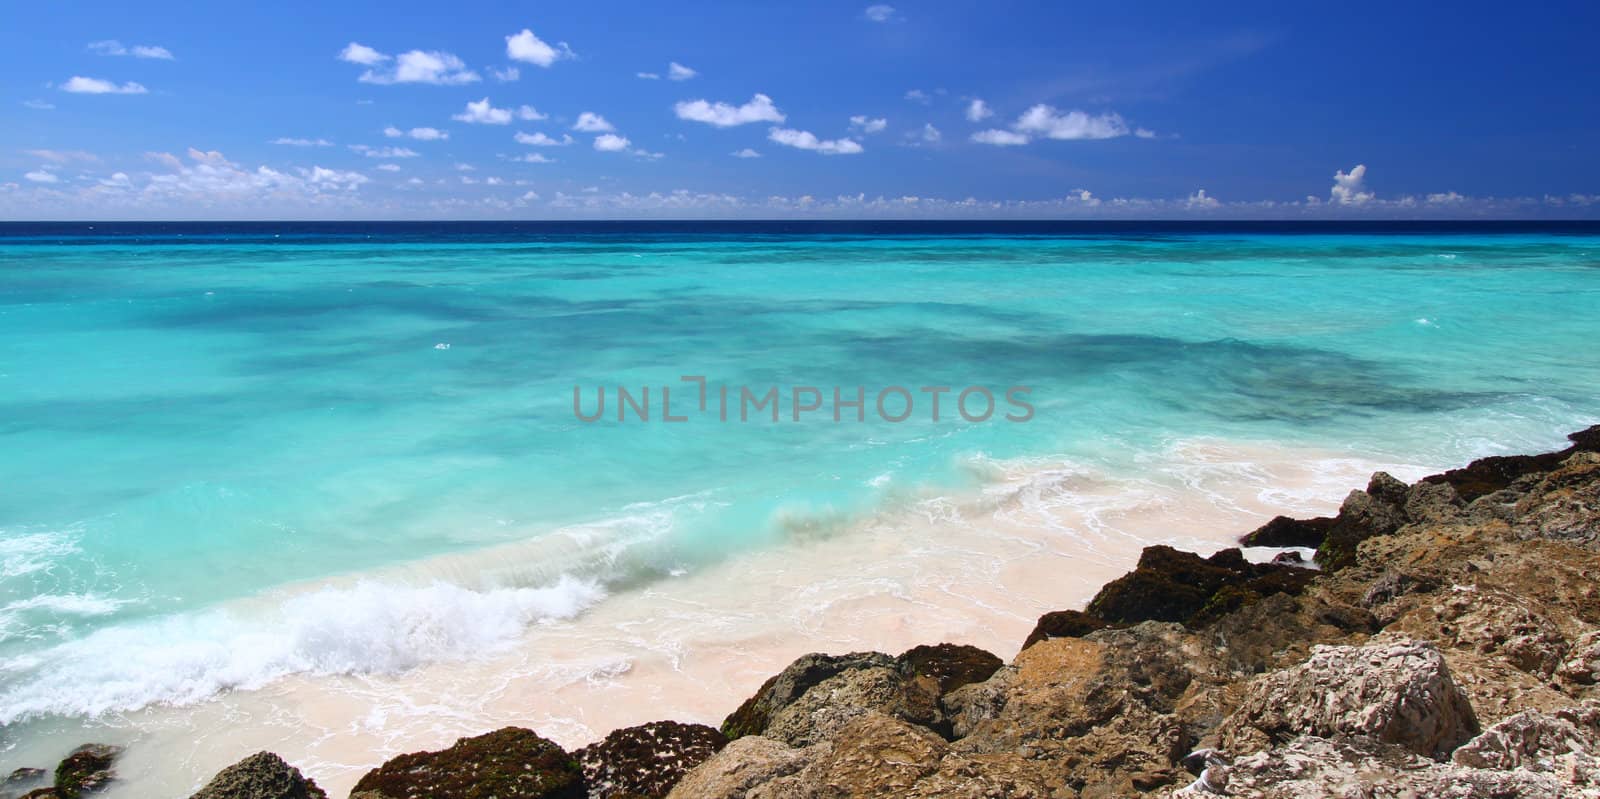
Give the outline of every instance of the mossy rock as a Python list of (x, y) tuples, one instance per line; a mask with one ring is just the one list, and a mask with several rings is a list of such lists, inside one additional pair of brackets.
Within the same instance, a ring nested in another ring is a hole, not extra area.
[(357, 783), (352, 793), (372, 792), (386, 799), (582, 799), (588, 795), (579, 762), (556, 744), (525, 728), (508, 727), (480, 736), (460, 739), (447, 750), (400, 755), (368, 773)]
[(123, 747), (107, 744), (87, 744), (76, 749), (58, 764), (55, 773), (54, 793), (64, 799), (75, 799), (105, 790), (115, 778), (114, 764), (124, 751)]
[(985, 681), (1004, 665), (1002, 659), (987, 651), (974, 646), (942, 643), (937, 645), (921, 645), (908, 650), (897, 658), (903, 674), (912, 677), (928, 677), (938, 685), (938, 693), (942, 695), (966, 685)]
[(1146, 621), (1179, 622), (1194, 629), (1208, 625), (1230, 611), (1276, 593), (1299, 594), (1316, 575), (1314, 571), (1278, 564), (1250, 564), (1238, 549), (1225, 549), (1207, 558), (1165, 546), (1146, 547), (1135, 570), (1105, 585), (1087, 607), (1087, 616), (1114, 624), (1131, 625)]
[(600, 741), (578, 750), (574, 754), (582, 767), (591, 799), (624, 799), (628, 797), (655, 799), (666, 796), (684, 775), (726, 746), (728, 739), (719, 731), (708, 726), (667, 721), (659, 721), (613, 731)]

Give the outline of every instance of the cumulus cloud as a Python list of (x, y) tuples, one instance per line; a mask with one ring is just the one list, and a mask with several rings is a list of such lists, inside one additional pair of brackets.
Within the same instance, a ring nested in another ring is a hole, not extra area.
[(1189, 196), (1186, 203), (1186, 207), (1190, 209), (1211, 209), (1220, 207), (1221, 203), (1215, 198), (1207, 195), (1205, 190), (1202, 188)]
[(821, 140), (809, 131), (773, 127), (769, 133), (769, 140), (775, 143), (799, 149), (813, 151), (828, 155), (845, 155), (862, 153), (864, 149), (860, 144), (851, 139), (845, 138), (833, 140)]
[(993, 116), (993, 112), (986, 103), (985, 101), (979, 98), (975, 98), (968, 104), (965, 114), (967, 120), (974, 122), (978, 122)]
[(595, 138), (593, 145), (596, 150), (606, 152), (626, 151), (631, 145), (630, 140), (625, 137), (610, 133), (606, 133)]
[(548, 119), (548, 115), (540, 112), (535, 108), (529, 105), (522, 105), (517, 109), (516, 114), (517, 118), (524, 121), (539, 121)]
[(1156, 138), (1156, 133), (1153, 131), (1142, 127), (1135, 129), (1134, 134), (1137, 138), (1146, 139), (1151, 139)]
[(351, 145), (350, 149), (367, 157), (388, 159), (395, 158), (408, 158), (419, 157), (419, 153), (404, 147), (390, 147), (376, 148), (365, 145)]
[(1027, 144), (1030, 140), (1029, 136), (1002, 129), (989, 129), (975, 133), (970, 137), (973, 142), (998, 146), (1018, 146)]
[(636, 76), (641, 79), (650, 80), (658, 80), (661, 78), (660, 74), (652, 72), (637, 72)]
[(377, 165), (376, 169), (388, 172), (397, 172), (402, 169), (398, 164), (388, 163), (387, 163)]
[(906, 100), (919, 103), (925, 105), (931, 104), (932, 98), (929, 94), (919, 89), (913, 89), (905, 92), (904, 99)]
[(22, 151), (29, 155), (47, 161), (55, 163), (68, 163), (77, 161), (86, 162), (95, 162), (99, 160), (98, 156), (85, 151), (77, 150), (30, 149)]
[(932, 123), (926, 123), (920, 134), (921, 139), (924, 143), (933, 144), (942, 141), (942, 134)]
[(145, 94), (149, 91), (141, 84), (129, 81), (119, 85), (111, 81), (100, 79), (77, 76), (73, 76), (61, 86), (62, 90), (70, 93), (91, 94), (125, 94), (130, 95)]
[(59, 182), (59, 178), (54, 174), (42, 169), (25, 173), (23, 177), (27, 180), (35, 183), (52, 184)]
[(514, 66), (510, 66), (504, 69), (489, 68), (490, 75), (498, 82), (514, 82), (520, 79), (520, 70)]
[(864, 15), (868, 20), (879, 23), (885, 23), (896, 19), (896, 10), (893, 6), (885, 4), (875, 4), (867, 7), (864, 11)]
[(1130, 134), (1129, 129), (1120, 115), (1113, 112), (1092, 115), (1078, 110), (1062, 113), (1050, 105), (1038, 104), (1029, 109), (1014, 123), (1013, 129), (1019, 132), (1038, 135), (1055, 140), (1085, 140), (1114, 138)]
[(333, 142), (320, 138), (316, 139), (281, 137), (268, 142), (275, 145), (303, 147), (323, 147), (332, 146)]
[(718, 127), (729, 127), (758, 122), (786, 122), (786, 116), (774, 104), (769, 96), (757, 92), (746, 104), (735, 106), (722, 102), (713, 103), (703, 99), (679, 102), (674, 106), (677, 117), (684, 120), (700, 122)]
[(447, 140), (449, 136), (448, 132), (430, 127), (417, 127), (411, 129), (408, 133), (409, 137), (417, 140), (428, 141)]
[(669, 80), (678, 81), (683, 81), (691, 79), (697, 76), (698, 72), (693, 69), (676, 62), (670, 62), (667, 76)]
[(372, 48), (352, 41), (338, 55), (339, 60), (366, 66), (372, 66), (387, 60), (391, 57)]
[(101, 55), (112, 56), (128, 56), (144, 59), (174, 60), (173, 54), (164, 47), (149, 45), (137, 45), (130, 47), (126, 47), (116, 40), (106, 40), (89, 43), (88, 49)]
[(437, 85), (460, 85), (481, 81), (481, 76), (469, 69), (460, 58), (448, 52), (412, 50), (393, 58), (368, 47), (353, 42), (340, 53), (339, 59), (371, 67), (358, 76), (359, 82), (382, 85), (408, 83), (419, 83)]
[(585, 132), (602, 133), (615, 131), (615, 127), (601, 115), (586, 111), (581, 113), (573, 126), (574, 130)]
[(451, 119), (471, 124), (481, 124), (504, 125), (508, 124), (512, 121), (514, 114), (512, 110), (492, 107), (490, 99), (486, 97), (478, 101), (468, 101), (463, 112), (453, 115)]
[(344, 190), (352, 190), (369, 181), (367, 177), (359, 172), (330, 169), (319, 166), (313, 166), (310, 170), (303, 169), (299, 171), (309, 185), (321, 188), (330, 188)]
[(1466, 201), (1466, 197), (1454, 191), (1440, 193), (1430, 193), (1426, 199), (1429, 204), (1438, 205), (1452, 205), (1462, 203)]
[(732, 153), (733, 157), (744, 159), (760, 158), (761, 154), (756, 150), (749, 148), (745, 148)]
[(567, 146), (573, 143), (573, 138), (569, 135), (565, 135), (559, 140), (551, 137), (541, 131), (531, 134), (519, 132), (514, 137), (515, 141), (521, 144), (540, 147)]
[(546, 68), (563, 59), (575, 58), (577, 56), (565, 42), (559, 42), (553, 47), (539, 38), (529, 29), (525, 28), (519, 33), (505, 37), (507, 57), (513, 60), (533, 64)]
[(870, 118), (864, 115), (850, 116), (850, 129), (866, 134), (873, 134), (881, 132), (886, 129), (888, 122), (883, 118)]
[(1365, 190), (1364, 181), (1366, 170), (1365, 164), (1358, 164), (1347, 173), (1341, 170), (1336, 172), (1333, 185), (1330, 190), (1330, 202), (1340, 205), (1349, 206), (1363, 205), (1374, 199), (1374, 193)]
[(541, 153), (532, 153), (511, 159), (514, 161), (540, 164), (556, 162), (555, 160), (548, 157)]

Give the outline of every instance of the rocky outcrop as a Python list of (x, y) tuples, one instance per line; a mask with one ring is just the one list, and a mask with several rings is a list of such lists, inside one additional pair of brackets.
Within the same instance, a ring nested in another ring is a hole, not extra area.
[(277, 755), (269, 752), (261, 752), (244, 759), (220, 772), (190, 799), (328, 799), (325, 792)]
[(664, 797), (685, 773), (704, 762), (729, 743), (721, 732), (708, 726), (662, 721), (612, 731), (601, 741), (578, 750), (573, 754), (582, 767), (590, 799), (610, 799), (614, 797)]
[(982, 649), (971, 646), (944, 643), (931, 646), (917, 646), (900, 655), (897, 660), (903, 673), (911, 677), (925, 677), (934, 681), (938, 694), (942, 695), (969, 684), (986, 680), (1005, 664), (1000, 658)]
[(1023, 650), (1048, 638), (1070, 637), (1082, 637), (1092, 632), (1112, 626), (1109, 622), (1082, 611), (1074, 610), (1048, 612), (1040, 617), (1033, 630), (1022, 644)]
[(582, 771), (577, 761), (558, 746), (525, 728), (507, 727), (481, 736), (460, 739), (447, 750), (400, 755), (362, 777), (352, 792), (352, 799), (492, 799), (580, 799), (586, 795)]
[(1191, 627), (1203, 626), (1230, 612), (1268, 596), (1282, 593), (1297, 594), (1314, 578), (1314, 573), (1304, 569), (1275, 564), (1253, 564), (1246, 561), (1238, 549), (1227, 549), (1205, 558), (1165, 546), (1146, 547), (1134, 571), (1109, 583), (1091, 601), (1085, 610), (1093, 617), (1115, 624), (1133, 624), (1145, 621), (1181, 622)]
[(108, 744), (87, 744), (76, 749), (59, 763), (55, 771), (54, 794), (62, 799), (75, 799), (103, 791), (116, 779), (114, 764), (124, 751), (122, 747)]
[(843, 672), (867, 668), (895, 669), (897, 665), (893, 659), (881, 653), (853, 653), (848, 655), (836, 656), (813, 654), (802, 656), (761, 686), (755, 695), (748, 699), (723, 722), (721, 730), (731, 741), (747, 735), (757, 735), (765, 731), (773, 715), (799, 699), (814, 686)]
[(1283, 516), (1278, 516), (1240, 539), (1243, 545), (1257, 547), (1307, 547), (1315, 549), (1321, 545), (1336, 519), (1329, 517), (1319, 517), (1307, 520), (1298, 520)]

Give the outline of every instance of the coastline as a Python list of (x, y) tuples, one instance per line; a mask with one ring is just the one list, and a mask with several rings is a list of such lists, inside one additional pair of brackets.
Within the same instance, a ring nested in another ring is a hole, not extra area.
[[(939, 499), (913, 506), (915, 525), (905, 516), (868, 521), (843, 532), (743, 555), (704, 570), (612, 594), (576, 618), (535, 623), (510, 651), (475, 659), (424, 665), (396, 676), (290, 676), (254, 690), (234, 691), (190, 707), (155, 707), (120, 715), (120, 722), (135, 733), (120, 765), (124, 788), (183, 795), (249, 750), (273, 750), (306, 769), (337, 796), (384, 759), (409, 750), (442, 748), (458, 738), (508, 724), (530, 725), (569, 749), (593, 742), (609, 731), (662, 717), (714, 724), (731, 710), (729, 703), (806, 651), (902, 650), (933, 639), (974, 645), (1009, 659), (1040, 613), (1084, 604), (1100, 586), (1132, 566), (1143, 546), (1160, 543), (1209, 552), (1232, 544), (1238, 533), (1280, 513), (1317, 514), (1333, 510), (1343, 490), (1380, 465), (1340, 453), (1196, 438), (1175, 443), (1140, 479), (1105, 475), (1061, 459), (1038, 458), (995, 464), (988, 488), (958, 504)], [(52, 739), (57, 751), (15, 752), (7, 760), (49, 760), (85, 734), (79, 728)], [(467, 573), (505, 555), (491, 550), (471, 565), (447, 558), (420, 572)]]

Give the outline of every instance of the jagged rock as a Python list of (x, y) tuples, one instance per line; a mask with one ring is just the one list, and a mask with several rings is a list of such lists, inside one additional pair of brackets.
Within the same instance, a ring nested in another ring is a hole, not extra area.
[[(1433, 797), (1453, 799), (1507, 799), (1511, 797), (1562, 797), (1558, 780), (1551, 775), (1483, 770), (1438, 763), (1397, 746), (1366, 736), (1342, 736), (1332, 739), (1300, 735), (1273, 749), (1233, 759), (1229, 772), (1228, 789), (1231, 795), (1264, 799), (1391, 799)], [(1186, 789), (1168, 794), (1175, 799), (1214, 799), (1215, 795)]]
[(327, 799), (327, 795), (311, 780), (304, 777), (298, 769), (288, 764), (277, 755), (269, 752), (259, 752), (228, 767), (220, 772), (190, 799)]
[(772, 739), (757, 735), (749, 735), (733, 741), (702, 764), (686, 773), (668, 795), (669, 799), (745, 799), (753, 796), (752, 791), (768, 785), (777, 779), (797, 772), (808, 764), (814, 753), (808, 750), (798, 750)]
[(590, 799), (610, 799), (614, 797), (664, 797), (685, 773), (703, 763), (729, 743), (719, 730), (703, 725), (686, 724), (670, 721), (660, 721), (612, 731), (603, 740), (573, 752), (583, 769)]
[(1555, 774), (1569, 784), (1586, 784), (1600, 786), (1600, 703), (1591, 703), (1583, 706), (1561, 709), (1552, 714), (1534, 710), (1524, 711), (1499, 722), (1452, 753), (1452, 763), (1468, 767), (1508, 771), (1516, 769)]
[(1299, 551), (1293, 550), (1278, 553), (1273, 558), (1271, 563), (1280, 565), (1301, 566), (1306, 563), (1305, 558)]
[(368, 773), (356, 784), (352, 795), (369, 792), (383, 799), (580, 799), (586, 795), (580, 764), (557, 745), (525, 728), (507, 727), (484, 735), (460, 739), (447, 750), (400, 755)]
[(1223, 550), (1207, 558), (1160, 545), (1145, 548), (1134, 571), (1107, 584), (1088, 605), (1087, 613), (1112, 623), (1133, 624), (1145, 621), (1181, 622), (1193, 627), (1202, 626), (1228, 612), (1260, 600), (1264, 596), (1281, 593), (1299, 593), (1315, 574), (1303, 569), (1278, 565), (1248, 563), (1237, 549)]
[(1377, 536), (1389, 535), (1399, 529), (1406, 521), (1404, 506), (1408, 496), (1408, 486), (1384, 472), (1376, 472), (1371, 478), (1365, 491), (1355, 490), (1347, 496), (1317, 552), (1316, 560), (1326, 570), (1337, 571), (1354, 561), (1357, 546), (1364, 540)]
[(1448, 484), (1453, 487), (1464, 501), (1471, 502), (1478, 498), (1507, 488), (1523, 477), (1550, 471), (1576, 453), (1600, 451), (1600, 424), (1567, 436), (1574, 444), (1565, 450), (1535, 455), (1494, 456), (1473, 461), (1466, 467), (1423, 478), (1423, 482)]
[(1430, 483), (1422, 481), (1409, 488), (1403, 506), (1404, 514), (1409, 523), (1446, 523), (1456, 521), (1462, 517), (1466, 504), (1453, 487), (1445, 483)]
[(1592, 550), (1600, 550), (1600, 453), (1584, 451), (1572, 455), (1516, 503), (1515, 509), (1517, 533), (1524, 539), (1544, 539), (1566, 542)]
[(799, 699), (776, 709), (762, 734), (796, 747), (805, 746), (830, 737), (855, 717), (874, 711), (932, 729), (945, 729), (937, 686), (931, 679), (908, 677), (898, 668), (868, 667), (845, 670), (809, 688)]
[(1429, 578), (1407, 573), (1399, 569), (1391, 567), (1385, 569), (1378, 579), (1373, 582), (1363, 595), (1362, 603), (1370, 608), (1387, 604), (1401, 597), (1414, 593), (1435, 591), (1439, 586)]
[(723, 722), (721, 730), (731, 741), (744, 736), (762, 734), (775, 713), (800, 698), (812, 687), (842, 672), (863, 668), (897, 668), (897, 662), (886, 654), (872, 652), (833, 656), (817, 653), (802, 656), (762, 685), (755, 695), (748, 699)]
[(1245, 536), (1240, 542), (1247, 546), (1266, 547), (1303, 547), (1316, 548), (1320, 546), (1336, 519), (1329, 517), (1319, 517), (1303, 520), (1299, 520), (1284, 516), (1278, 516)]
[(105, 790), (116, 778), (114, 764), (124, 751), (123, 747), (106, 744), (87, 744), (77, 748), (58, 764), (55, 772), (54, 793), (65, 799), (73, 799)]
[(1472, 707), (1453, 680), (1442, 654), (1431, 644), (1403, 639), (1366, 646), (1318, 646), (1304, 664), (1258, 677), (1250, 685), (1240, 709), (1223, 724), (1222, 737), (1225, 751), (1253, 752), (1300, 735), (1327, 737), (1341, 734), (1366, 735), (1430, 757), (1442, 757), (1479, 731)]
[(1565, 681), (1576, 685), (1589, 686), (1600, 683), (1600, 629), (1583, 634), (1572, 646), (1568, 659), (1559, 666), (1558, 675)]
[(1012, 683), (1017, 675), (1016, 667), (1004, 666), (987, 680), (967, 685), (945, 694), (941, 699), (951, 739), (957, 739), (967, 737), (980, 722), (996, 719), (1004, 706)]
[(1023, 650), (1047, 638), (1068, 637), (1082, 637), (1090, 633), (1110, 626), (1109, 622), (1084, 612), (1075, 610), (1052, 611), (1042, 615), (1022, 645)]
[(46, 769), (25, 767), (16, 769), (9, 774), (0, 784), (0, 799), (12, 799), (46, 785), (50, 778), (50, 773)]
[(1566, 658), (1570, 646), (1556, 625), (1529, 607), (1531, 603), (1502, 591), (1492, 590), (1453, 590), (1445, 593), (1436, 601), (1417, 608), (1395, 622), (1390, 629), (1437, 642), (1440, 646), (1467, 649), (1484, 655), (1493, 654), (1518, 669), (1543, 677), (1551, 676)]
[(933, 646), (916, 646), (897, 657), (903, 674), (913, 677), (920, 676), (932, 679), (940, 696), (969, 684), (986, 680), (1005, 664), (1000, 658), (978, 647), (943, 643)]

